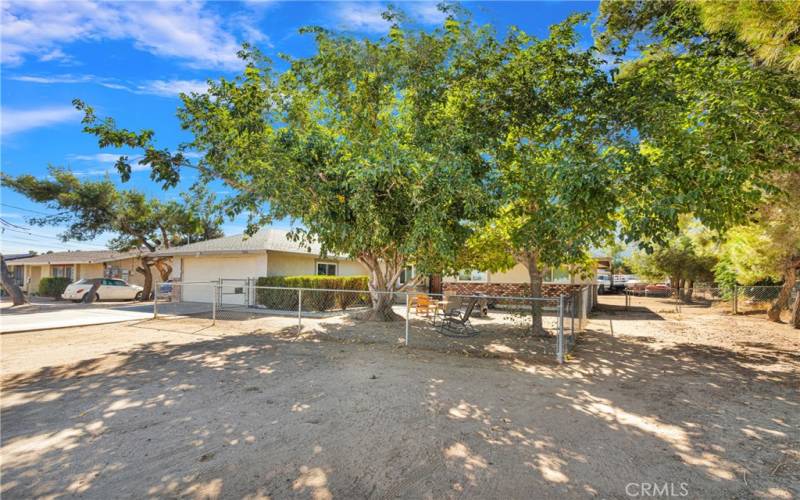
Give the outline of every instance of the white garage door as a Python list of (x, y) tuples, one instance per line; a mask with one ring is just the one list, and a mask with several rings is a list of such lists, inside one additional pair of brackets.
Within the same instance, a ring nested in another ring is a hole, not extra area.
[[(184, 257), (182, 264), (182, 281), (188, 284), (183, 287), (183, 300), (194, 302), (212, 302), (212, 286), (190, 285), (194, 282), (217, 282), (220, 278), (228, 280), (238, 279), (255, 278), (267, 275), (267, 259), (266, 254), (247, 254), (232, 256), (214, 256)], [(223, 290), (225, 303), (233, 304), (244, 303), (245, 294), (234, 289), (235, 282), (227, 282)], [(243, 282), (238, 285), (243, 286)]]

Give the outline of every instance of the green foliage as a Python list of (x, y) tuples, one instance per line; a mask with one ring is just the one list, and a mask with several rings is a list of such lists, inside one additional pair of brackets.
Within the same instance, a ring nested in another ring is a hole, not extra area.
[[(442, 27), (426, 33), (403, 25), (403, 16), (391, 11), (386, 16), (394, 22), (389, 34), (376, 40), (350, 38), (311, 26), (301, 31), (314, 37), (317, 52), (307, 58), (288, 59), (289, 69), (276, 74), (270, 61), (247, 45), (240, 53), (247, 68), (235, 78), (209, 82), (208, 94), (185, 96), (179, 114), (183, 127), (194, 135), (186, 147), (205, 154), (197, 166), (204, 180), (220, 179), (237, 192), (224, 202), (227, 215), (250, 213), (250, 231), (277, 218), (290, 218), (299, 224), (293, 235), (300, 242), (318, 241), (324, 253), (346, 254), (362, 262), (371, 272), (370, 286), (374, 289), (394, 291), (401, 287), (398, 277), (407, 264), (414, 264), (421, 273), (436, 271), (454, 259), (471, 232), (469, 221), (481, 220), (492, 201), (484, 183), (492, 168), (484, 155), (484, 146), (491, 133), (484, 108), (478, 105), (478, 90), (487, 70), (501, 57), (490, 31), (473, 27), (469, 21), (458, 18), (452, 9), (444, 8), (450, 15)], [(154, 153), (152, 176), (172, 186), (185, 162), (184, 156), (158, 157), (150, 132), (136, 133), (117, 128), (113, 121), (101, 120), (85, 107), (87, 130), (98, 136), (100, 146), (133, 144)]]
[(729, 33), (748, 46), (756, 59), (765, 64), (783, 67), (791, 71), (800, 72), (800, 3), (795, 0), (780, 0), (760, 1), (756, 0), (730, 1), (703, 0), (697, 4), (704, 27), (711, 33)]
[[(48, 177), (39, 179), (31, 175), (21, 175), (15, 178), (4, 174), (0, 178), (4, 187), (8, 187), (36, 202), (45, 203), (50, 208), (58, 212), (54, 215), (30, 218), (29, 222), (39, 226), (51, 225), (66, 226), (66, 230), (58, 236), (63, 240), (90, 241), (105, 231), (117, 235), (108, 242), (109, 248), (120, 251), (136, 249), (153, 251), (192, 240), (197, 241), (207, 238), (221, 236), (220, 224), (222, 220), (214, 206), (214, 198), (202, 187), (195, 188), (184, 198), (185, 204), (174, 201), (163, 202), (135, 190), (118, 190), (113, 182), (106, 178), (100, 181), (82, 180), (70, 171), (62, 168), (50, 167)], [(156, 266), (161, 273), (161, 279), (166, 280), (172, 268), (164, 262), (164, 258), (151, 258), (145, 254), (141, 271), (145, 276), (145, 289), (151, 284), (151, 267)]]
[(787, 275), (800, 265), (800, 219), (797, 208), (800, 201), (800, 172), (780, 175), (775, 182), (782, 188), (780, 192), (768, 198), (751, 219), (750, 223), (732, 228), (726, 235), (721, 251), (724, 267), (720, 268), (720, 273), (732, 273), (739, 284), (753, 285), (767, 279), (780, 282), (791, 278)]
[(71, 282), (70, 278), (62, 277), (43, 277), (39, 282), (38, 289), (38, 293), (40, 296), (60, 299), (65, 289)]
[[(349, 292), (337, 292), (333, 290), (354, 291), (368, 291), (368, 276), (325, 276), (309, 275), (307, 276), (283, 276), (261, 277), (257, 279), (256, 286), (267, 287), (295, 288), (314, 289), (314, 291), (304, 290), (302, 310), (307, 311), (345, 310), (350, 306), (358, 304), (362, 305), (370, 303), (369, 295)], [(297, 311), (298, 295), (296, 291), (288, 291), (261, 288), (256, 290), (256, 303), (269, 309)]]
[[(747, 222), (750, 214), (776, 189), (775, 173), (797, 171), (800, 154), (800, 85), (797, 73), (785, 70), (781, 65), (769, 66), (756, 64), (750, 46), (733, 30), (719, 23), (713, 30), (707, 27), (715, 8), (742, 10), (745, 2), (698, 2), (676, 1), (643, 2), (631, 1), (603, 1), (596, 29), (596, 38), (600, 47), (614, 55), (622, 56), (632, 47), (639, 51), (639, 56), (622, 64), (616, 79), (615, 99), (619, 121), (632, 131), (631, 140), (638, 145), (638, 154), (633, 158), (630, 188), (624, 192), (623, 231), (629, 238), (662, 243), (677, 228), (680, 214), (691, 213), (711, 229), (721, 231)], [(764, 23), (761, 41), (767, 46), (771, 39), (766, 32), (782, 37), (776, 23)]]
[(641, 251), (635, 252), (629, 263), (636, 274), (648, 280), (659, 281), (669, 278), (673, 287), (677, 287), (683, 282), (712, 282), (714, 278), (714, 269), (717, 264), (717, 257), (703, 253), (688, 235), (680, 235), (670, 240), (667, 244), (656, 246), (650, 254)]
[(624, 183), (622, 162), (626, 152), (618, 148), (609, 108), (611, 83), (592, 51), (578, 49), (575, 26), (583, 17), (577, 16), (552, 27), (548, 39), (537, 40), (518, 30), (511, 31), (502, 48), (503, 61), (483, 83), (487, 120), (492, 122), (493, 138), (489, 155), (495, 163), (496, 175), (492, 180), (499, 206), (492, 221), (479, 229), (469, 242), (464, 260), (472, 263), (471, 267), (492, 270), (506, 269), (520, 262), (540, 273), (545, 267), (588, 264), (588, 249), (597, 242), (606, 239), (615, 229), (615, 211), (619, 201), (616, 195), (618, 185)]

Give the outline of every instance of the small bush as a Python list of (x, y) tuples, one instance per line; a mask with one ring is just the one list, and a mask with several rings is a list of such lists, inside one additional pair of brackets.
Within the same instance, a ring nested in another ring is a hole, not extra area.
[(50, 297), (60, 299), (66, 287), (71, 283), (70, 279), (63, 277), (45, 277), (40, 280), (38, 287), (38, 294), (41, 296)]
[[(287, 288), (295, 288), (314, 289), (303, 291), (303, 299), (302, 310), (322, 312), (332, 310), (345, 310), (352, 305), (369, 303), (369, 295), (353, 293), (350, 291), (368, 291), (368, 276), (325, 276), (309, 275), (307, 276), (278, 276), (257, 278), (256, 286)], [(296, 291), (287, 291), (272, 289), (257, 289), (256, 296), (256, 303), (270, 309), (296, 311), (298, 306), (297, 302), (298, 298)], [(340, 294), (334, 290), (344, 290)]]

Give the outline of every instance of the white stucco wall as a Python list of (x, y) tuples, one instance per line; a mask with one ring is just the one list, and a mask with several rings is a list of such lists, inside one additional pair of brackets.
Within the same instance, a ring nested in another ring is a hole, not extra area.
[[(182, 297), (183, 301), (202, 302), (209, 302), (211, 298), (211, 287), (202, 284), (190, 285), (196, 282), (206, 283), (215, 282), (221, 278), (228, 279), (239, 279), (254, 278), (267, 275), (267, 256), (265, 252), (261, 254), (245, 254), (189, 257), (183, 257), (181, 267), (181, 281), (186, 284), (182, 286)], [(236, 298), (226, 294), (226, 301)], [(226, 288), (222, 291), (233, 291)]]
[(341, 276), (368, 275), (367, 269), (357, 261), (328, 258), (322, 259), (314, 255), (308, 255), (289, 253), (273, 252), (269, 252), (268, 276), (285, 276), (316, 275), (316, 262), (334, 262), (338, 264), (337, 275)]

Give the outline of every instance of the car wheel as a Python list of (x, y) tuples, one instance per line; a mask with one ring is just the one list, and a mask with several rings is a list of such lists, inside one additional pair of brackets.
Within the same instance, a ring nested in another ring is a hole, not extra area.
[(139, 301), (141, 301), (143, 297), (143, 293), (144, 292), (140, 291), (138, 292), (137, 292), (134, 298), (134, 300)]

